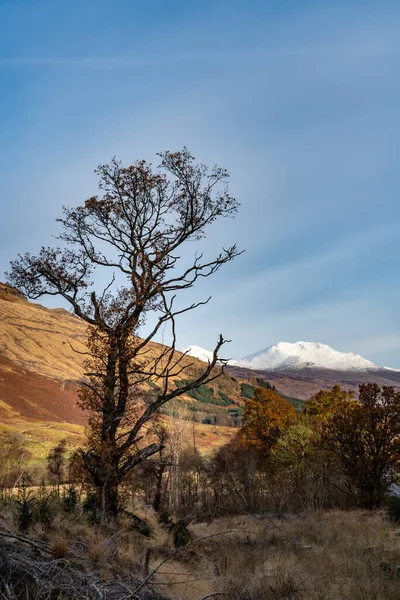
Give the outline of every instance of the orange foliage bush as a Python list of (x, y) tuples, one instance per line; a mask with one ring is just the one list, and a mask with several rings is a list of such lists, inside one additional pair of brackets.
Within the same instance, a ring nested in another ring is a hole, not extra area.
[(274, 391), (258, 387), (255, 390), (253, 399), (246, 401), (242, 430), (240, 435), (244, 443), (249, 446), (266, 453), (274, 446), (281, 435), (295, 419), (295, 410), (293, 406)]

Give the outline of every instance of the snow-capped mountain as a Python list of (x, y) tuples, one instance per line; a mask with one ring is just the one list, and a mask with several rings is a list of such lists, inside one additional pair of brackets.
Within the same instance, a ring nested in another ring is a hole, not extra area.
[(293, 370), (309, 368), (318, 369), (327, 369), (343, 371), (361, 371), (380, 370), (382, 367), (354, 353), (346, 353), (337, 351), (327, 345), (315, 342), (309, 342), (299, 341), (294, 343), (282, 342), (245, 357), (243, 360), (230, 362), (233, 365), (252, 369), (273, 371), (278, 370)]
[(192, 356), (204, 362), (211, 362), (213, 357), (213, 352), (198, 346), (188, 346), (179, 350), (183, 353)]
[[(320, 343), (299, 341), (294, 343), (280, 342), (248, 356), (241, 360), (230, 360), (228, 364), (237, 367), (243, 367), (249, 369), (271, 371), (283, 371), (309, 369), (327, 369), (341, 371), (348, 371), (362, 372), (386, 369), (354, 353), (346, 353), (337, 351), (327, 345)], [(207, 363), (212, 359), (212, 352), (198, 346), (189, 346), (180, 350)]]

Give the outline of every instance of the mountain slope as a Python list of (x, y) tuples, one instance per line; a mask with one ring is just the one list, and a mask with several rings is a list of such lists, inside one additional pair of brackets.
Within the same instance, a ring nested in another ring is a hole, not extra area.
[[(83, 424), (87, 418), (77, 405), (79, 384), (84, 374), (84, 360), (87, 356), (86, 338), (87, 324), (64, 309), (49, 309), (28, 301), (16, 291), (0, 283), (0, 422), (23, 420), (42, 420)], [(191, 394), (183, 397), (200, 422), (217, 422), (222, 425), (231, 424), (228, 408), (244, 404), (240, 384), (227, 375), (223, 375), (208, 386), (201, 386)], [(171, 390), (204, 371), (204, 364), (189, 356), (181, 358), (180, 366), (186, 368), (170, 380)], [(163, 348), (159, 343), (149, 343), (147, 358), (159, 356)], [(156, 381), (147, 387), (156, 393)], [(164, 408), (168, 413), (168, 405)]]
[[(51, 448), (63, 438), (67, 438), (72, 448), (82, 443), (87, 416), (78, 406), (79, 381), (83, 378), (87, 324), (64, 309), (49, 309), (28, 301), (16, 290), (0, 283), (0, 431), (16, 430), (24, 434), (29, 443), (32, 460), (43, 460)], [(235, 432), (232, 423), (242, 409), (245, 400), (241, 392), (241, 383), (227, 373), (207, 386), (201, 386), (190, 396), (182, 396), (182, 402), (187, 408), (187, 414), (195, 417), (196, 446), (200, 452), (207, 453), (227, 442)], [(180, 366), (187, 366), (185, 370), (170, 381), (172, 388), (177, 387), (204, 370), (204, 364), (188, 355), (182, 358)], [(147, 357), (159, 355), (163, 348), (160, 344), (150, 343)], [(167, 404), (163, 412), (167, 421), (177, 408)], [(157, 393), (153, 384), (147, 391)]]

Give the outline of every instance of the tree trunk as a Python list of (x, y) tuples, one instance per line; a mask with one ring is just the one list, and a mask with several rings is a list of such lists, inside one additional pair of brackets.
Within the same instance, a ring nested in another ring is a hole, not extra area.
[(101, 522), (109, 520), (115, 520), (118, 515), (119, 504), (118, 499), (118, 483), (112, 480), (107, 476), (106, 479), (103, 483), (102, 489), (97, 491), (101, 493), (101, 501), (98, 506), (101, 506)]
[(153, 505), (154, 510), (157, 512), (159, 511), (161, 507), (162, 497), (162, 493), (163, 477), (166, 466), (164, 465), (160, 465), (160, 467), (157, 473), (156, 478), (156, 490)]
[(116, 519), (118, 515), (119, 506), (118, 495), (119, 482), (118, 471), (118, 462), (114, 461), (107, 461), (105, 454), (98, 456), (89, 456), (90, 463), (88, 469), (92, 477), (92, 482), (95, 489), (97, 514), (97, 520), (101, 523), (108, 521), (112, 521)]

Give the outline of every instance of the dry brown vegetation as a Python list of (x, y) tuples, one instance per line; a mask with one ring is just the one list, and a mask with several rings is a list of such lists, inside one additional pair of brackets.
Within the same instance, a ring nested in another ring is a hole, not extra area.
[(230, 536), (229, 541), (218, 538), (209, 541), (209, 551), (204, 556), (215, 557), (214, 564), (210, 567), (217, 573), (210, 589), (226, 592), (231, 600), (275, 600), (279, 598), (291, 600), (335, 600), (339, 599), (356, 600), (393, 600), (399, 596), (400, 531), (387, 521), (382, 513), (326, 511), (310, 513), (298, 516), (291, 515), (284, 519), (245, 517), (220, 520), (209, 527), (199, 525), (195, 527), (196, 534), (201, 536), (206, 532), (237, 529), (249, 532)]
[[(199, 600), (211, 594), (235, 600), (399, 600), (400, 530), (388, 520), (384, 512), (340, 511), (311, 512), (278, 519), (271, 516), (242, 516), (218, 519), (211, 524), (201, 523), (190, 525), (191, 540), (187, 546), (180, 549), (174, 548), (168, 527), (158, 523), (154, 513), (139, 511), (151, 527), (151, 535), (147, 538), (132, 530), (129, 518), (122, 519), (117, 531), (88, 525), (82, 516), (67, 517), (60, 515), (54, 522), (49, 532), (37, 525), (28, 537), (19, 534), (20, 540), (6, 537), (10, 530), (10, 517), (2, 520), (0, 527), (0, 590), (4, 597), (12, 599), (71, 598), (157, 598), (159, 592), (175, 600)], [(12, 582), (12, 569), (17, 573), (24, 569), (25, 595), (21, 595), (22, 586)], [(9, 573), (9, 595), (4, 595), (6, 574)], [(36, 572), (37, 581), (34, 585), (29, 577)]]

